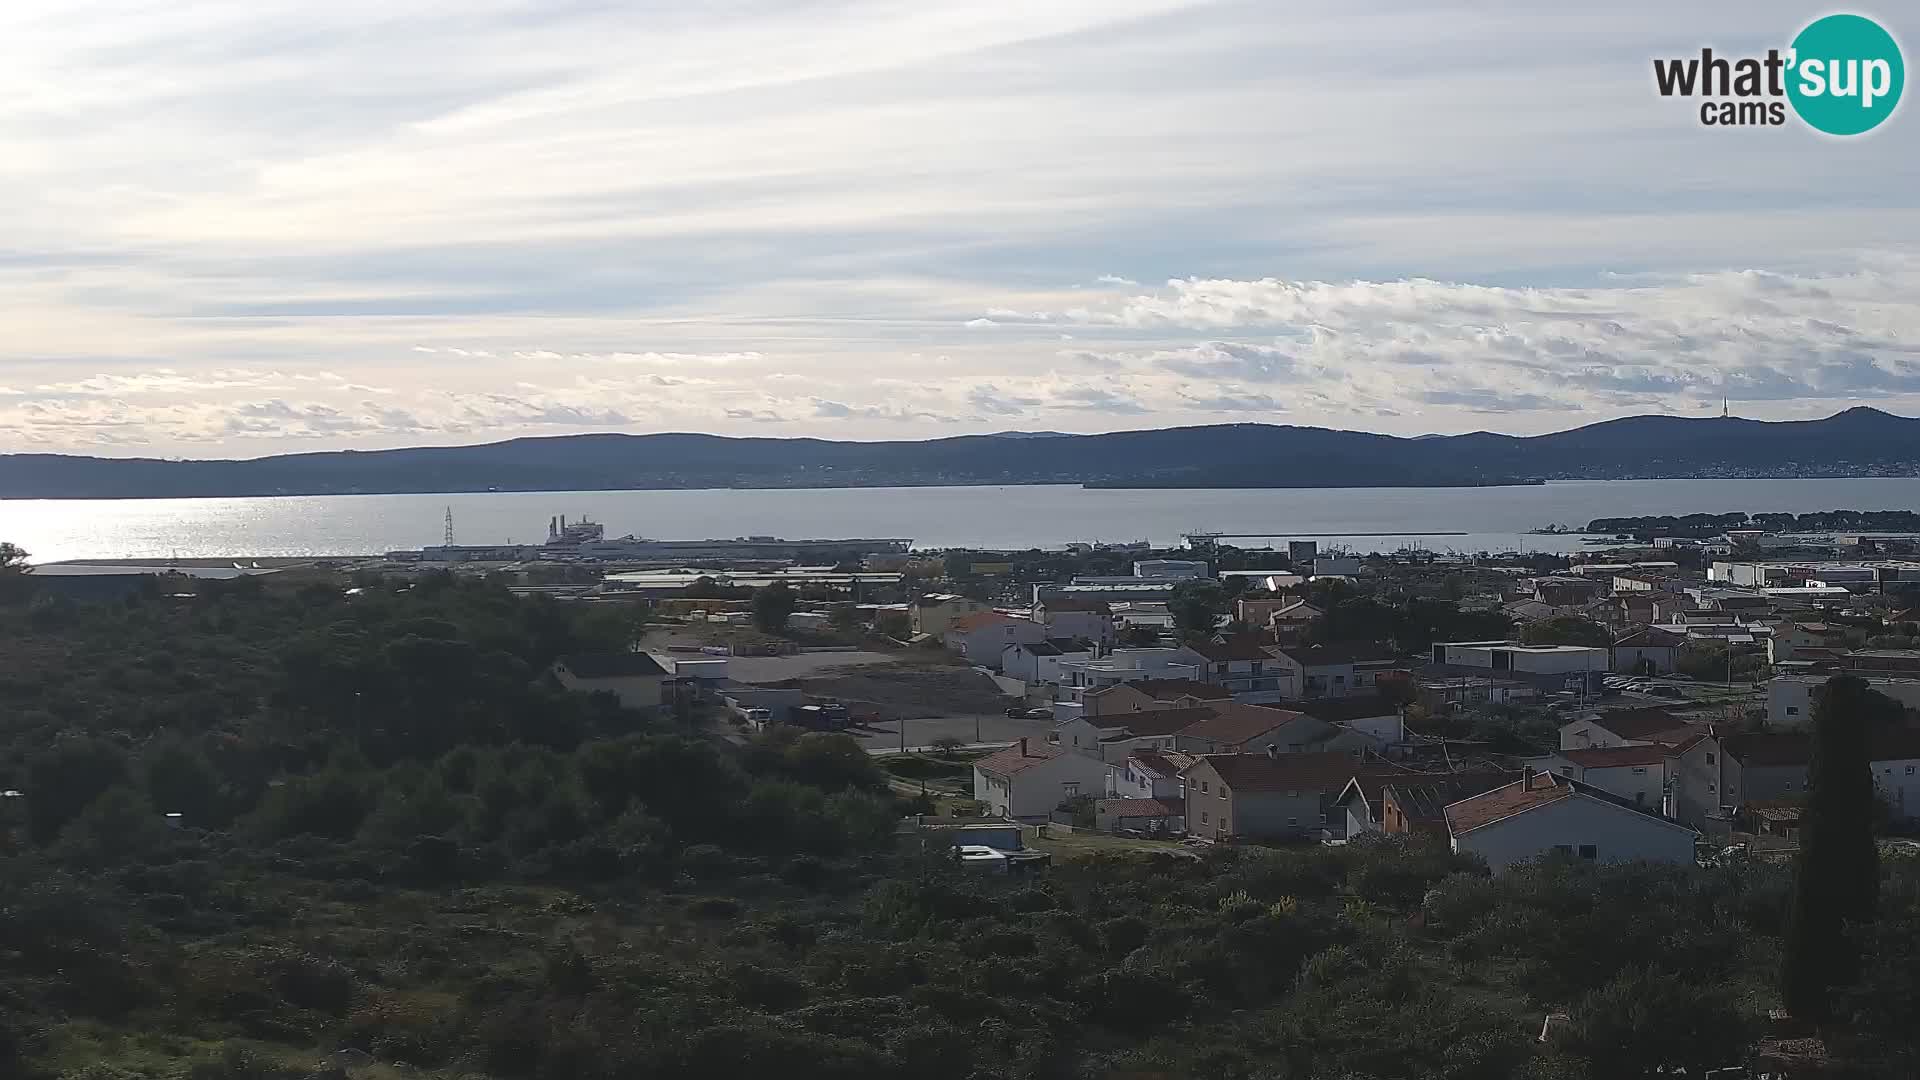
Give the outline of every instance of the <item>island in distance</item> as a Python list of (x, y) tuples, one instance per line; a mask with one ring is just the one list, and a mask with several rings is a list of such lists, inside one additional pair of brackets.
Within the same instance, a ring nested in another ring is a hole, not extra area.
[(1724, 417), (1636, 416), (1526, 438), (1485, 432), (1411, 438), (1312, 427), (1232, 424), (1079, 435), (1027, 432), (908, 441), (862, 442), (798, 438), (737, 438), (698, 434), (593, 434), (515, 439), (483, 445), (291, 454), (244, 460), (170, 460), (39, 454), (0, 455), (0, 498), (113, 498), (498, 491), (1051, 484), (1144, 488), (1258, 488), (1505, 485), (1568, 479), (1920, 475), (1920, 420), (1859, 406), (1819, 420), (1772, 422)]

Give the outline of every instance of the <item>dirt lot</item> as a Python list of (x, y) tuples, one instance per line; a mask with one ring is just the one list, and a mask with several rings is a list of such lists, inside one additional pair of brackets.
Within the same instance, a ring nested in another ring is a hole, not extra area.
[(964, 667), (896, 663), (881, 667), (828, 668), (808, 677), (783, 681), (781, 685), (797, 686), (812, 696), (837, 698), (852, 705), (872, 705), (883, 718), (952, 716), (958, 714), (1000, 714), (1011, 701), (991, 677)]

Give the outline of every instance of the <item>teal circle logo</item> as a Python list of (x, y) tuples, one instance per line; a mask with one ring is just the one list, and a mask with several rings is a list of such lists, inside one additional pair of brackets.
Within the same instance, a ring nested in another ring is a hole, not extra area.
[(1801, 30), (1794, 40), (1787, 94), (1796, 113), (1810, 126), (1829, 135), (1848, 136), (1869, 132), (1890, 116), (1898, 105), (1904, 84), (1904, 66), (1899, 47), (1891, 35), (1875, 21), (1859, 15), (1835, 14), (1818, 19)]

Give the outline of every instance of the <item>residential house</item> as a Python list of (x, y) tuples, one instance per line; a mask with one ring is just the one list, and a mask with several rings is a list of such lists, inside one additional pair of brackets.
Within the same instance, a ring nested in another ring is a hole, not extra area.
[(604, 692), (613, 694), (623, 707), (631, 709), (658, 709), (663, 702), (663, 687), (669, 675), (654, 658), (644, 653), (613, 653), (571, 654), (556, 659), (550, 670), (554, 678), (568, 690), (587, 693)]
[(1006, 675), (1031, 685), (1059, 685), (1063, 676), (1061, 665), (1063, 661), (1092, 659), (1094, 646), (1084, 639), (1050, 639), (1034, 643), (1014, 643), (1003, 647), (999, 669)]
[(1062, 596), (1042, 596), (1032, 607), (1032, 620), (1045, 628), (1049, 639), (1083, 639), (1108, 647), (1114, 642), (1116, 630), (1110, 604), (1103, 601)]
[(1112, 686), (1152, 679), (1200, 679), (1200, 670), (1189, 651), (1182, 648), (1139, 648), (1135, 649), (1117, 649), (1092, 659), (1063, 662), (1061, 667), (1064, 678), (1061, 686), (1069, 700), (1080, 702), (1090, 693)]
[(1036, 644), (1046, 639), (1047, 629), (1027, 618), (989, 611), (963, 616), (949, 622), (944, 641), (949, 649), (972, 664), (998, 670), (1005, 648), (1012, 644)]
[(1279, 611), (1299, 606), (1304, 602), (1289, 595), (1265, 595), (1253, 597), (1242, 597), (1235, 602), (1235, 615), (1237, 620), (1250, 627), (1267, 627), (1272, 616)]
[(1332, 801), (1362, 766), (1351, 755), (1339, 752), (1288, 754), (1235, 754), (1202, 756), (1181, 774), (1185, 785), (1186, 824), (1189, 834), (1218, 840), (1302, 838), (1320, 836), (1331, 820)]
[(1173, 748), (1189, 754), (1212, 755), (1273, 751), (1284, 755), (1321, 749), (1323, 743), (1341, 733), (1330, 724), (1299, 712), (1231, 702), (1212, 706), (1205, 710), (1211, 715), (1177, 731)]
[(1534, 584), (1534, 600), (1559, 607), (1583, 604), (1596, 599), (1606, 586), (1604, 582), (1589, 577), (1549, 575), (1537, 578)]
[(1783, 620), (1774, 623), (1774, 632), (1767, 642), (1769, 664), (1778, 664), (1788, 660), (1799, 659), (1801, 650), (1843, 648), (1846, 643), (1846, 635), (1843, 629), (1823, 622)]
[(1391, 778), (1383, 772), (1370, 771), (1366, 775), (1354, 775), (1334, 798), (1331, 818), (1341, 824), (1343, 837), (1350, 840), (1366, 832), (1382, 832), (1383, 792)]
[(1105, 832), (1136, 831), (1152, 835), (1175, 835), (1185, 832), (1185, 803), (1182, 799), (1123, 798), (1098, 799), (1094, 804), (1095, 828)]
[(1391, 835), (1431, 835), (1445, 840), (1448, 836), (1444, 807), (1454, 802), (1473, 797), (1517, 780), (1520, 774), (1501, 771), (1487, 771), (1424, 776), (1418, 774), (1383, 777), (1380, 796), (1380, 830)]
[(1191, 679), (1147, 679), (1118, 685), (1084, 695), (1083, 700), (1090, 712), (1101, 713), (1140, 710), (1146, 708), (1190, 708), (1205, 704), (1232, 700), (1232, 694), (1225, 689)]
[(1407, 740), (1403, 711), (1397, 701), (1378, 694), (1369, 694), (1337, 698), (1326, 698), (1287, 703), (1286, 708), (1301, 712), (1339, 728), (1366, 736), (1369, 750), (1384, 755), (1388, 748), (1404, 744)]
[[(1681, 749), (1676, 758), (1676, 816), (1691, 824), (1727, 819), (1747, 812), (1754, 804), (1775, 804), (1805, 798), (1812, 747), (1811, 736), (1803, 732), (1765, 732), (1706, 737)], [(1870, 772), (1876, 787), (1894, 817), (1904, 820), (1920, 819), (1920, 731), (1905, 727), (1874, 731), (1870, 737)]]
[(1056, 747), (1034, 743), (1023, 737), (1016, 745), (974, 762), (974, 796), (990, 814), (1028, 821), (1045, 820), (1065, 800), (1085, 795), (1098, 797), (1105, 791), (1106, 767), (1099, 760)]
[[(1767, 702), (1765, 718), (1769, 726), (1777, 730), (1805, 727), (1811, 719), (1816, 692), (1829, 681), (1830, 675), (1785, 674), (1775, 676), (1767, 682)], [(1920, 678), (1910, 677), (1876, 676), (1864, 671), (1850, 670), (1849, 674), (1859, 675), (1876, 691), (1899, 702), (1908, 709), (1920, 709)]]
[(1134, 750), (1122, 763), (1109, 765), (1107, 792), (1110, 797), (1148, 799), (1183, 799), (1184, 790), (1180, 774), (1197, 760), (1192, 756), (1172, 751)]
[(1803, 732), (1756, 732), (1720, 736), (1708, 735), (1676, 748), (1673, 810), (1679, 820), (1704, 829), (1710, 821), (1728, 821), (1752, 802), (1771, 802), (1802, 796), (1806, 790), (1807, 768), (1811, 753), (1811, 738)]
[(1297, 642), (1313, 624), (1324, 616), (1324, 610), (1303, 601), (1298, 601), (1271, 613), (1265, 624), (1277, 641), (1290, 643)]
[(991, 606), (985, 602), (954, 594), (931, 594), (913, 600), (908, 610), (910, 632), (915, 637), (926, 636), (943, 642), (949, 626), (955, 619), (992, 610)]
[(1671, 809), (1666, 800), (1669, 756), (1674, 753), (1671, 747), (1660, 745), (1635, 745), (1588, 749), (1566, 749), (1531, 761), (1536, 768), (1584, 782), (1642, 807), (1666, 812)]
[(1183, 661), (1196, 666), (1200, 670), (1199, 680), (1229, 690), (1237, 699), (1246, 701), (1280, 700), (1290, 695), (1283, 676), (1286, 664), (1277, 664), (1274, 652), (1250, 634), (1216, 640), (1195, 642), (1182, 647)]
[(1641, 860), (1691, 865), (1694, 860), (1695, 830), (1569, 777), (1526, 770), (1519, 780), (1446, 805), (1444, 813), (1453, 851), (1480, 855), (1496, 874), (1517, 862), (1557, 852), (1599, 862)]
[(1613, 642), (1611, 670), (1620, 673), (1646, 674), (1672, 672), (1679, 653), (1686, 643), (1686, 637), (1657, 627), (1647, 626), (1638, 629)]
[(1216, 718), (1215, 712), (1206, 706), (1175, 709), (1153, 709), (1122, 713), (1079, 715), (1056, 724), (1047, 738), (1050, 744), (1104, 761), (1115, 763), (1123, 761), (1133, 752), (1144, 750), (1177, 750), (1177, 734), (1198, 723)]
[(1572, 721), (1559, 727), (1559, 748), (1563, 750), (1675, 744), (1703, 730), (1661, 708), (1647, 707), (1604, 711), (1594, 717)]
[(1293, 646), (1277, 647), (1276, 656), (1285, 663), (1287, 684), (1286, 700), (1299, 700), (1375, 693), (1380, 675), (1397, 669), (1397, 660), (1374, 647), (1331, 645)]

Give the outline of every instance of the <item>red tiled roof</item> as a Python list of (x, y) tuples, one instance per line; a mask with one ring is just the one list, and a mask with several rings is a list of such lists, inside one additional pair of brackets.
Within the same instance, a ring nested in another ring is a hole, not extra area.
[(1142, 767), (1166, 778), (1176, 776), (1196, 760), (1194, 756), (1173, 751), (1153, 750), (1135, 750), (1129, 756)]
[(1443, 811), (1450, 831), (1456, 836), (1531, 809), (1570, 797), (1574, 790), (1572, 783), (1551, 773), (1535, 773), (1529, 777), (1447, 805)]
[(1403, 814), (1416, 822), (1437, 824), (1445, 821), (1444, 810), (1449, 804), (1473, 797), (1518, 780), (1518, 775), (1511, 772), (1478, 772), (1428, 776), (1414, 775), (1383, 778), (1382, 800), (1390, 796)]
[(1586, 769), (1652, 765), (1661, 763), (1674, 752), (1671, 748), (1661, 745), (1559, 750), (1559, 756)]
[(1230, 702), (1206, 707), (1207, 717), (1180, 731), (1181, 735), (1232, 745), (1241, 744), (1304, 717), (1303, 713)]
[(1357, 774), (1381, 770), (1379, 766), (1365, 766), (1352, 755), (1344, 752), (1308, 752), (1270, 755), (1263, 754), (1206, 755), (1196, 762), (1195, 769), (1202, 762), (1212, 767), (1230, 789), (1249, 791), (1279, 791), (1299, 789), (1338, 790)]
[(976, 761), (975, 768), (994, 775), (1011, 776), (1062, 756), (1069, 752), (1034, 741), (1029, 741), (1024, 748), (1018, 744)]
[(1096, 804), (1096, 814), (1120, 819), (1140, 817), (1175, 817), (1184, 815), (1185, 809), (1183, 804), (1171, 800), (1114, 798), (1098, 800)]

